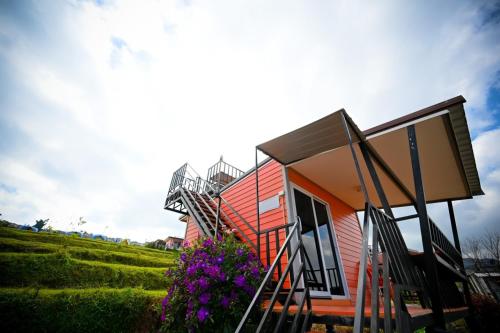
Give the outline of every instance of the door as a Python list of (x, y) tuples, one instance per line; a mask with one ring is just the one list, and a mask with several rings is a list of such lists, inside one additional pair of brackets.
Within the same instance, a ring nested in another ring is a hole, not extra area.
[(306, 277), (312, 296), (329, 296), (333, 295), (344, 296), (345, 294), (338, 263), (337, 252), (333, 240), (332, 224), (328, 212), (328, 207), (323, 203), (317, 199), (295, 188), (293, 190), (296, 216), (300, 217), (301, 225), (302, 238), (305, 250), (304, 257), (306, 269)]

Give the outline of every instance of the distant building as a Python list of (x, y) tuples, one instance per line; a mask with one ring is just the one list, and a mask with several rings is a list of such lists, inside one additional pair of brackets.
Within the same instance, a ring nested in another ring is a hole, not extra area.
[(178, 250), (178, 249), (182, 248), (182, 246), (184, 239), (182, 238), (175, 237), (169, 236), (165, 241), (166, 243), (165, 248), (168, 249), (174, 249)]

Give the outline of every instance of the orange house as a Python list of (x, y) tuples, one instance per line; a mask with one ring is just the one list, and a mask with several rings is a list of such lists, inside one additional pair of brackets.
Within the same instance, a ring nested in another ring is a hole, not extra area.
[[(463, 106), (465, 99), (459, 96), (449, 100), (364, 131), (360, 130), (343, 109), (312, 123), (257, 146), (255, 167), (245, 173), (221, 160), (209, 169), (206, 178), (202, 178), (187, 163), (174, 172), (164, 208), (182, 214), (181, 220), (187, 223), (185, 239), (191, 242), (201, 236), (212, 236), (224, 229), (232, 229), (238, 238), (259, 254), (263, 264), (270, 268), (237, 331), (245, 331), (250, 312), (264, 310), (257, 331), (308, 331), (313, 323), (324, 323), (329, 331), (335, 324), (352, 325), (357, 333), (366, 326), (376, 333), (380, 327), (386, 331), (411, 332), (422, 327), (445, 329), (446, 322), (469, 316), (470, 312), (470, 296), (464, 270), (452, 202), (482, 194)], [(426, 203), (447, 201), (453, 233), (453, 241), (449, 240), (427, 213)], [(412, 219), (418, 221), (422, 238), (423, 252), (409, 251), (398, 225)], [(395, 217), (393, 207), (410, 206), (416, 211), (413, 215)], [(265, 161), (257, 162), (257, 150), (269, 156)], [(363, 221), (358, 220), (357, 212), (363, 212)]]

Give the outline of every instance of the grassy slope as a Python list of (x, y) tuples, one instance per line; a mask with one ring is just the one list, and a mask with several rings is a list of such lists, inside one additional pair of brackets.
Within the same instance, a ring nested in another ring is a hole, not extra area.
[(102, 331), (117, 332), (150, 331), (157, 323), (159, 301), (165, 293), (166, 280), (164, 276), (165, 269), (173, 264), (178, 252), (156, 250), (135, 246), (121, 245), (103, 241), (84, 239), (61, 235), (44, 233), (36, 233), (0, 227), (0, 299), (0, 331), (37, 332), (83, 332)]

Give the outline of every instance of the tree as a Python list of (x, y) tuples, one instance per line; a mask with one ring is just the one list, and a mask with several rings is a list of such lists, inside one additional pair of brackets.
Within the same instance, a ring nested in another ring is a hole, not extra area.
[(78, 226), (80, 227), (87, 223), (88, 222), (84, 220), (83, 217), (79, 217), (79, 221), (77, 223)]
[[(79, 217), (78, 221), (75, 223), (76, 222), (71, 222), (70, 224), (73, 228), (77, 229), (75, 227), (75, 225), (79, 228), (83, 226), (83, 225), (87, 223), (88, 222), (84, 220), (83, 217)], [(81, 232), (84, 232), (82, 229)]]
[(44, 219), (46, 220), (41, 219), (40, 220), (36, 220), (34, 225), (33, 226), (33, 227), (39, 229), (37, 230), (42, 230), (45, 226), (48, 223), (49, 219)]
[(463, 246), (463, 253), (465, 257), (472, 259), (477, 270), (479, 271), (481, 270), (481, 266), (480, 261), (483, 257), (482, 248), (480, 240), (477, 238), (467, 238), (464, 243)]
[(482, 247), (488, 256), (496, 261), (496, 265), (500, 267), (500, 232), (496, 231), (488, 231), (480, 238), (480, 242)]

